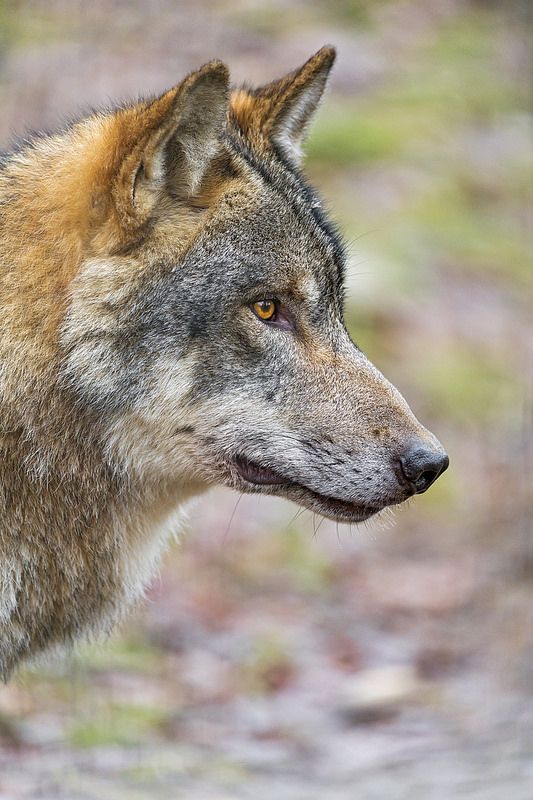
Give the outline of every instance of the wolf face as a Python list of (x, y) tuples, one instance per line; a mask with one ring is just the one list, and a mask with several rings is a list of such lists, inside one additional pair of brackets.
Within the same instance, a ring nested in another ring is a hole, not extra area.
[[(231, 97), (227, 121), (221, 133), (214, 122), (204, 134), (196, 192), (185, 201), (176, 196), (175, 162), (180, 159), (180, 139), (167, 141), (157, 168), (166, 178), (168, 196), (160, 197), (140, 242), (113, 260), (107, 256), (84, 263), (73, 283), (72, 302), (60, 338), (68, 355), (62, 373), (83, 402), (111, 413), (113, 432), (107, 452), (109, 459), (123, 462), (128, 471), (194, 478), (198, 485), (225, 484), (243, 491), (280, 494), (338, 521), (359, 521), (428, 487), (447, 466), (447, 458), (437, 439), (418, 423), (403, 398), (351, 341), (343, 323), (344, 245), (299, 170), (299, 142), (320, 97), (335, 54), (325, 47), (297, 72), (258, 91), (237, 90)], [(143, 276), (133, 292), (99, 287), (105, 280), (112, 284), (122, 270)], [(85, 332), (88, 301), (101, 311)], [(113, 328), (102, 341), (102, 315)], [(219, 73), (208, 68), (206, 84), (211, 87)], [(183, 244), (184, 217), (190, 228), (188, 245)], [(96, 295), (86, 296), (96, 280)], [(198, 220), (187, 219), (194, 209)]]
[(449, 463), (438, 440), (418, 423), (403, 399), (351, 341), (343, 323), (344, 247), (317, 198), (300, 173), (301, 142), (322, 94), (335, 52), (325, 47), (297, 71), (260, 89), (229, 89), (227, 68), (219, 62), (209, 63), (160, 97), (86, 118), (58, 135), (39, 139), (4, 158), (0, 170), (0, 660), (0, 674), (7, 676), (22, 658), (112, 625), (144, 587), (171, 528), (169, 520), (186, 500), (215, 484), (283, 496), (338, 521), (359, 521), (418, 492), (424, 492)]

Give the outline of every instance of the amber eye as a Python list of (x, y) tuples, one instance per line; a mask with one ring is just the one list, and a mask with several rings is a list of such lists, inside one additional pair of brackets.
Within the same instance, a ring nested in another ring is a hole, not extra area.
[(268, 299), (264, 299), (253, 303), (251, 307), (256, 316), (263, 321), (273, 321), (277, 314), (278, 307), (276, 301)]

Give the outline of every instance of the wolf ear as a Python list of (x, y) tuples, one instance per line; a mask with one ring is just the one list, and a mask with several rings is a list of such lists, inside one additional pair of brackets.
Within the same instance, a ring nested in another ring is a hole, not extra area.
[(206, 171), (219, 149), (219, 137), (224, 125), (227, 112), (229, 75), (226, 66), (218, 61), (213, 61), (192, 73), (180, 84), (153, 101), (128, 108), (118, 114), (114, 133), (120, 162), (112, 190), (114, 201), (124, 228), (137, 227), (149, 218), (165, 188), (169, 188), (176, 194), (188, 197), (196, 191)]
[(325, 46), (316, 53), (300, 68), (280, 79), (258, 89), (249, 91), (245, 89), (236, 90), (231, 99), (231, 109), (241, 129), (253, 138), (266, 139), (286, 157), (299, 164), (303, 155), (301, 148), (308, 127), (322, 97), (328, 77), (336, 57), (336, 50), (330, 46)]

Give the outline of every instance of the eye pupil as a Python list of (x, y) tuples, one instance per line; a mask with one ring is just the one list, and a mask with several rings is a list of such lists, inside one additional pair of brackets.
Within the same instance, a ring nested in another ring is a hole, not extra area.
[(277, 311), (277, 303), (273, 300), (265, 299), (253, 303), (252, 308), (257, 317), (264, 321), (268, 321), (274, 319)]

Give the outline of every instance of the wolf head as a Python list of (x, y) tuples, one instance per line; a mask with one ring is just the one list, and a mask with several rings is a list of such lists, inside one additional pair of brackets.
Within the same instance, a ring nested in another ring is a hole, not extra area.
[(51, 162), (69, 149), (72, 168), (65, 179), (78, 208), (79, 264), (66, 283), (65, 309), (58, 335), (59, 383), (78, 409), (92, 415), (109, 463), (142, 481), (181, 481), (201, 488), (219, 483), (244, 491), (281, 495), (338, 521), (359, 521), (428, 487), (449, 464), (438, 440), (418, 422), (403, 398), (350, 339), (343, 321), (344, 248), (319, 199), (300, 172), (301, 143), (321, 96), (336, 53), (326, 46), (294, 73), (258, 89), (229, 89), (226, 68), (218, 62), (209, 63), (159, 98), (86, 119), (56, 141)]

